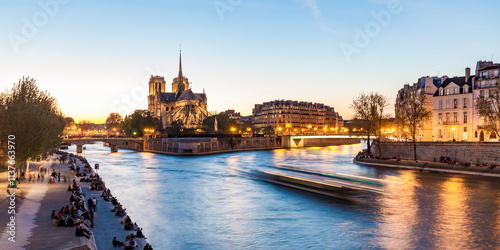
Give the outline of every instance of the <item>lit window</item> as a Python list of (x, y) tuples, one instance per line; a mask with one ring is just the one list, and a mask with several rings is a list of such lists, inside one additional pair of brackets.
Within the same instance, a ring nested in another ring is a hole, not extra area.
[(450, 93), (449, 89), (446, 89), (446, 95), (449, 95)]

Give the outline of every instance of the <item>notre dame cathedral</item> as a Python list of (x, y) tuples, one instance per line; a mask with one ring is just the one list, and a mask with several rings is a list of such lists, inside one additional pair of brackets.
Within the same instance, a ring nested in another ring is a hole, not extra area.
[(153, 117), (160, 119), (164, 128), (168, 126), (173, 122), (179, 120), (183, 123), (185, 128), (197, 128), (201, 127), (203, 120), (209, 116), (207, 109), (207, 97), (204, 90), (203, 93), (194, 93), (192, 92), (188, 78), (184, 77), (182, 71), (182, 65), (181, 56), (180, 54), (179, 65), (179, 72), (177, 77), (173, 79), (172, 86), (172, 92), (166, 92), (166, 83), (164, 77), (158, 76), (151, 76), (149, 83), (148, 110)]

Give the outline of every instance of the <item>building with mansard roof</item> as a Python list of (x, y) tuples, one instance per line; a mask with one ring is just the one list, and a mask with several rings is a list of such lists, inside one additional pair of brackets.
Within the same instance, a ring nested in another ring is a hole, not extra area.
[(173, 121), (180, 121), (187, 128), (200, 128), (204, 119), (205, 119), (209, 116), (209, 112), (207, 110), (207, 97), (203, 89), (203, 93), (194, 93), (191, 88), (191, 85), (187, 77), (183, 76), (181, 55), (180, 54), (179, 65), (179, 72), (177, 77), (173, 79), (172, 86), (172, 92), (166, 92), (166, 82), (163, 76), (151, 76), (149, 83), (148, 110), (153, 117), (160, 119), (164, 128), (169, 126)]

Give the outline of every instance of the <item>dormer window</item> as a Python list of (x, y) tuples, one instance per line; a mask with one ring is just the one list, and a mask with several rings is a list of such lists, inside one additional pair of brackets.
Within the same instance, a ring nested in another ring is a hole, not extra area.
[(446, 95), (449, 95), (450, 93), (449, 89), (446, 89)]
[(439, 90), (439, 95), (442, 96), (443, 94), (443, 90), (441, 87)]
[(464, 86), (463, 88), (463, 92), (466, 93), (468, 93), (469, 88), (467, 87), (469, 86)]
[(482, 72), (481, 74), (482, 78), (488, 78), (488, 72)]
[(455, 88), (455, 94), (459, 94), (459, 88)]

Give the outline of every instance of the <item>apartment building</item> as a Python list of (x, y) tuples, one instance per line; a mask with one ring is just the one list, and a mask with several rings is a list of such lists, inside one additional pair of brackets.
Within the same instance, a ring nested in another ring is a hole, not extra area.
[(449, 78), (445, 77), (443, 83), (438, 89), (434, 95), (433, 102), (433, 141), (471, 141), (473, 130), (473, 116), (474, 108), (472, 86), (474, 76), (470, 76), (470, 68), (466, 68), (466, 76)]
[(270, 126), (274, 128), (275, 132), (279, 134), (302, 135), (329, 134), (340, 133), (343, 125), (343, 119), (332, 107), (319, 103), (304, 102), (288, 100), (276, 100), (260, 104), (256, 104), (252, 112), (252, 121), (254, 129), (261, 129)]
[[(476, 67), (476, 75), (475, 80), (473, 86), (473, 95), (474, 101), (481, 96), (488, 97), (491, 93), (492, 89), (496, 87), (499, 82), (500, 64), (496, 64), (491, 61), (478, 61)], [(474, 112), (473, 115), (474, 126), (474, 130), (473, 141), (498, 141), (496, 134), (492, 131), (488, 130), (485, 126), (485, 122), (484, 118), (479, 116), (478, 112)]]
[[(426, 76), (418, 79), (417, 82), (411, 85), (405, 84), (403, 88), (398, 91), (398, 93), (395, 104), (396, 111), (403, 100), (404, 94), (407, 91), (418, 89), (422, 89), (426, 93), (426, 97), (424, 103), (424, 108), (429, 111), (433, 111), (434, 104), (433, 103), (433, 97), (437, 90), (442, 84), (442, 77), (432, 77)], [(432, 120), (428, 120), (423, 122), (420, 128), (418, 129), (416, 137), (417, 141), (433, 141), (433, 124)], [(398, 136), (402, 137), (401, 131), (397, 131)]]

